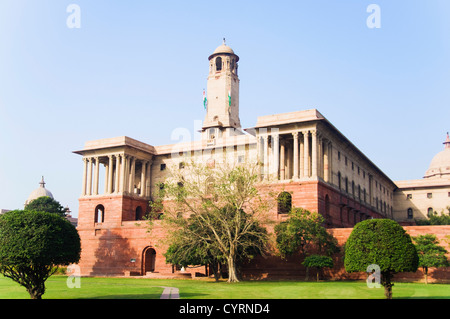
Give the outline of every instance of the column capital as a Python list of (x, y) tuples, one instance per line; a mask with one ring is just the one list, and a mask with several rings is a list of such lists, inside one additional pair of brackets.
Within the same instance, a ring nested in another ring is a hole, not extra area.
[(298, 139), (299, 132), (297, 130), (296, 132), (292, 132), (293, 137), (294, 139)]

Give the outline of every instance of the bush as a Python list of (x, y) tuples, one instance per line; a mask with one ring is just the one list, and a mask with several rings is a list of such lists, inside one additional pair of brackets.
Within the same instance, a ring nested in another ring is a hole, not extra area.
[(374, 264), (380, 266), (381, 276), (381, 283), (385, 288), (385, 295), (387, 299), (392, 299), (392, 286), (391, 279), (394, 273), (408, 271), (415, 272), (418, 267), (418, 255), (415, 247), (406, 231), (395, 221), (387, 219), (370, 219), (356, 224), (345, 245), (345, 255), (344, 264), (347, 272), (365, 272), (368, 266)]

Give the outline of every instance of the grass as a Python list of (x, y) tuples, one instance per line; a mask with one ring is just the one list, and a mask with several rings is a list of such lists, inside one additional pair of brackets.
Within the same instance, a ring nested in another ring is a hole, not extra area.
[[(68, 288), (66, 282), (67, 276), (51, 276), (46, 283), (46, 292), (42, 299), (159, 299), (164, 287), (179, 287), (181, 299), (384, 299), (384, 289), (369, 289), (364, 282), (349, 281), (337, 282), (268, 281), (247, 281), (231, 284), (224, 282), (217, 282), (206, 280), (196, 280), (128, 278), (81, 278), (81, 288)], [(393, 297), (401, 299), (407, 298), (424, 299), (450, 299), (450, 284), (395, 283), (393, 290)], [(30, 299), (25, 289), (8, 278), (0, 276), (0, 299)]]

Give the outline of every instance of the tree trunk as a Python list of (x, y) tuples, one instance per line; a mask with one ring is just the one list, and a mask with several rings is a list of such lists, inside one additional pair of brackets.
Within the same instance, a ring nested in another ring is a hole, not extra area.
[(39, 284), (36, 286), (29, 287), (26, 289), (29, 294), (30, 294), (31, 299), (42, 299), (42, 295), (44, 294), (45, 290), (45, 286), (40, 284)]
[(233, 256), (229, 256), (227, 261), (228, 265), (228, 282), (239, 282), (239, 280), (237, 275), (237, 271), (234, 257)]
[(219, 265), (216, 263), (211, 263), (209, 266), (210, 270), (212, 270), (216, 282), (219, 281), (220, 276), (219, 271)]
[(423, 267), (423, 269), (425, 277), (425, 284), (428, 284), (428, 279), (427, 281), (428, 275), (428, 267)]
[(384, 292), (386, 300), (387, 299), (392, 299), (392, 286), (395, 285), (391, 282), (392, 276), (394, 274), (392, 274), (388, 271), (384, 272), (381, 272), (382, 276), (382, 285), (384, 286), (385, 290)]

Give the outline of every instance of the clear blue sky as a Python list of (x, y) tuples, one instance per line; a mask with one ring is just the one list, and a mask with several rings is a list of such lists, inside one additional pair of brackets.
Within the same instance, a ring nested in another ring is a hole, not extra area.
[[(450, 0), (391, 0), (225, 1), (211, 1), (1, 0), (0, 8), (0, 208), (9, 209), (23, 208), (23, 203), (44, 174), (48, 188), (62, 205), (68, 205), (76, 217), (81, 189), (82, 165), (81, 157), (71, 152), (83, 148), (85, 141), (125, 135), (153, 145), (171, 144), (171, 131), (181, 126), (194, 131), (194, 120), (203, 120), (202, 90), (206, 87), (209, 56), (226, 36), (227, 42), (240, 57), (240, 114), (242, 127), (253, 127), (258, 116), (316, 108), (393, 180), (417, 179), (422, 177), (434, 155), (442, 150), (446, 132), (450, 130)], [(69, 29), (66, 24), (68, 4), (78, 4), (81, 10), (81, 29)], [(373, 3), (381, 7), (381, 29), (369, 29), (366, 24), (368, 5)]]

